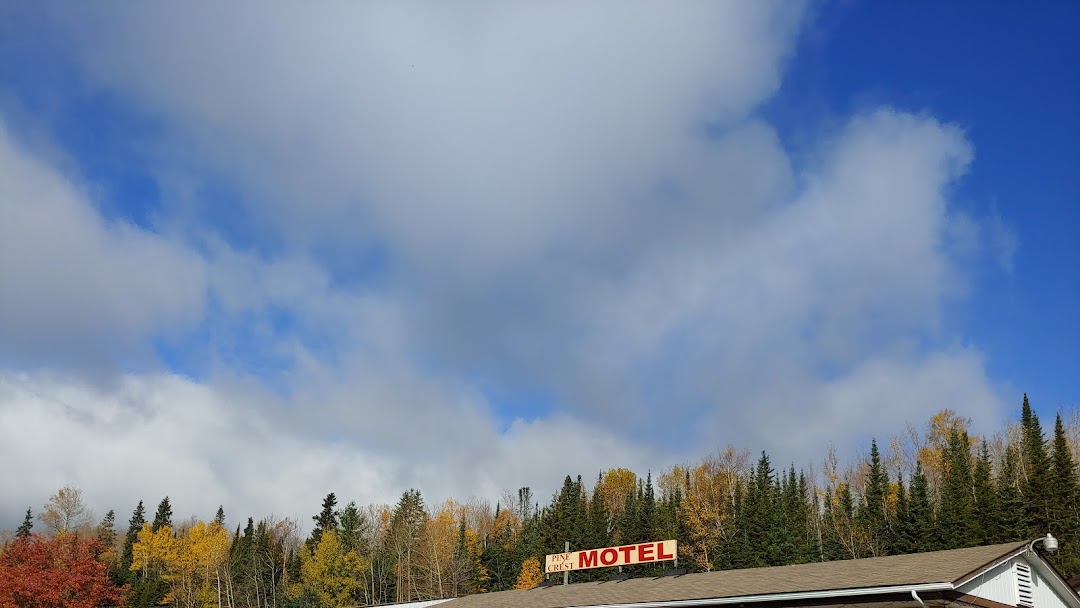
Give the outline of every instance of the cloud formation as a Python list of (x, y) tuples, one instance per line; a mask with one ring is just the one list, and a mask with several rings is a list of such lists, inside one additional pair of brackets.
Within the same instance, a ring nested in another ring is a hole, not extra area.
[[(204, 516), (223, 502), (243, 513), (307, 514), (327, 490), (347, 499), (389, 501), (411, 485), (434, 497), (484, 495), (529, 484), (545, 495), (568, 473), (591, 475), (607, 465), (655, 469), (732, 442), (802, 464), (820, 456), (827, 441), (851, 446), (947, 407), (993, 424), (1002, 405), (978, 347), (949, 331), (945, 304), (964, 297), (971, 258), (1003, 255), (1007, 231), (957, 211), (950, 194), (974, 158), (964, 132), (930, 117), (884, 106), (850, 118), (797, 156), (756, 109), (776, 92), (805, 15), (800, 3), (715, 3), (650, 5), (328, 5), (312, 8), (150, 4), (84, 12), (70, 5), (42, 17), (45, 29), (64, 41), (85, 83), (161, 120), (162, 174), (182, 177), (194, 195), (162, 200), (165, 230), (154, 231), (104, 219), (75, 180), (44, 164), (0, 130), (0, 205), (23, 223), (5, 227), (0, 276), (17, 296), (0, 301), (0, 353), (13, 363), (0, 376), (0, 415), (10, 432), (0, 457), (35, 462), (45, 474), (0, 499), (0, 511), (18, 513), (67, 481), (104, 491), (100, 504), (169, 495)], [(187, 378), (145, 362), (155, 339), (179, 345), (202, 364)], [(70, 350), (104, 361), (139, 361), (106, 381), (84, 382)], [(260, 246), (247, 245), (224, 216), (243, 216)], [(238, 196), (217, 198), (201, 185), (223, 179)], [(141, 457), (123, 470), (125, 453)]]

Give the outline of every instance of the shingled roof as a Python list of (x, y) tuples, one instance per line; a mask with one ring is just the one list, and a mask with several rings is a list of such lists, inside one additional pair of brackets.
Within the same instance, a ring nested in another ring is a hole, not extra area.
[(1025, 548), (1026, 541), (1005, 544), (925, 553), (775, 567), (720, 571), (654, 578), (638, 578), (619, 581), (582, 583), (466, 596), (441, 604), (439, 608), (554, 608), (598, 606), (688, 600), (702, 600), (860, 589), (940, 585), (944, 587), (960, 583), (988, 566)]

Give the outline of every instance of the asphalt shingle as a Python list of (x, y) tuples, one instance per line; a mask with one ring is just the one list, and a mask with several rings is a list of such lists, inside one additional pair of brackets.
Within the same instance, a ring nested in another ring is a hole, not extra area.
[(966, 576), (1023, 547), (1025, 541), (1006, 544), (906, 555), (761, 568), (709, 572), (672, 577), (630, 579), (621, 581), (583, 583), (534, 589), (472, 595), (441, 604), (439, 608), (560, 608), (677, 600), (705, 599), (892, 586), (958, 582)]

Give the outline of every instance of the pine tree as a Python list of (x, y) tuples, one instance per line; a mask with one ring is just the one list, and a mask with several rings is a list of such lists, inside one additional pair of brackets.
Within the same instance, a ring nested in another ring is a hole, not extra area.
[(912, 550), (916, 552), (924, 552), (940, 548), (935, 539), (935, 531), (934, 512), (929, 496), (929, 484), (920, 462), (918, 462), (911, 481), (910, 515), (912, 526)]
[(322, 509), (318, 515), (312, 517), (315, 526), (308, 541), (309, 548), (314, 548), (319, 542), (324, 531), (331, 530), (337, 531), (339, 522), (336, 510), (337, 500), (336, 496), (333, 492), (329, 492), (322, 502)]
[(1015, 446), (1009, 445), (1006, 450), (998, 475), (995, 481), (998, 509), (998, 520), (997, 524), (998, 534), (997, 541), (1002, 542), (1016, 541), (1027, 537), (1025, 502), (1020, 490), (1019, 465), (1019, 454)]
[[(340, 537), (342, 545), (345, 551), (367, 552), (367, 548), (363, 543), (364, 534), (368, 528), (368, 521), (358, 508), (355, 501), (350, 501), (340, 513)], [(464, 518), (460, 524), (464, 527)], [(464, 534), (464, 528), (460, 531)]]
[(603, 500), (603, 496), (600, 489), (604, 473), (600, 473), (591, 497), (588, 511), (589, 529), (589, 536), (587, 545), (590, 549), (610, 546), (611, 519)]
[(997, 495), (992, 480), (992, 467), (988, 445), (984, 438), (973, 474), (974, 506), (974, 516), (976, 527), (976, 544), (993, 544), (1000, 536), (1000, 515)]
[(1051, 529), (1053, 533), (1072, 542), (1062, 542), (1059, 553), (1053, 557), (1056, 566), (1069, 576), (1080, 573), (1080, 508), (1080, 477), (1066, 436), (1062, 419), (1060, 413), (1056, 416), (1053, 443), (1051, 485), (1052, 514)]
[(871, 463), (864, 498), (859, 510), (859, 522), (867, 533), (872, 556), (887, 554), (888, 550), (886, 545), (887, 529), (887, 510), (888, 476), (882, 465), (876, 440), (872, 440), (871, 451)]
[(129, 522), (129, 528), (126, 535), (121, 561), (121, 567), (122, 571), (128, 574), (128, 579), (134, 581), (134, 574), (130, 572), (130, 567), (133, 561), (132, 547), (137, 540), (137, 536), (145, 524), (145, 510), (143, 505), (143, 501), (140, 500), (137, 505)]
[(172, 526), (172, 511), (170, 502), (167, 495), (159, 504), (152, 525), (152, 530), (156, 532), (164, 526)]
[(768, 565), (780, 560), (780, 548), (776, 546), (776, 535), (772, 533), (775, 523), (774, 515), (776, 499), (775, 501), (774, 472), (767, 454), (763, 451), (749, 482), (743, 509), (745, 513), (742, 523), (746, 528), (746, 545), (742, 547), (743, 553), (742, 560), (745, 567), (754, 567)]
[(31, 536), (33, 525), (32, 509), (28, 506), (24, 520), (17, 530), (16, 535), (17, 538), (27, 538)]
[(634, 542), (644, 542), (662, 540), (659, 536), (659, 514), (656, 501), (654, 488), (651, 479), (651, 471), (648, 471), (639, 510), (640, 527), (639, 536)]
[(1025, 393), (1022, 408), (1022, 450), (1021, 459), (1026, 475), (1023, 491), (1025, 501), (1026, 529), (1027, 536), (1032, 538), (1046, 534), (1053, 518), (1050, 491), (1051, 464), (1045, 448), (1045, 439), (1037, 416), (1032, 410)]
[(913, 540), (913, 523), (908, 495), (903, 477), (898, 475), (897, 484), (897, 494), (894, 519), (893, 524), (890, 529), (889, 541), (890, 553), (895, 554), (903, 554), (916, 552)]
[(97, 537), (106, 549), (112, 550), (116, 542), (117, 536), (115, 529), (115, 514), (114, 510), (109, 510), (99, 525), (97, 531)]
[(214, 523), (224, 528), (225, 520), (225, 516), (223, 506), (219, 505), (214, 519)]
[(977, 525), (975, 519), (975, 507), (972, 486), (972, 476), (969, 439), (966, 433), (953, 429), (949, 436), (945, 454), (945, 474), (942, 486), (942, 493), (937, 524), (938, 536), (941, 542), (941, 548), (948, 549), (967, 547), (977, 544)]

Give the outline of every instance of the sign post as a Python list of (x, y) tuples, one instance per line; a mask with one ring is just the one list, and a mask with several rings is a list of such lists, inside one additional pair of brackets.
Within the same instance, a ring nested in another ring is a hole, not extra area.
[(677, 540), (667, 540), (604, 548), (569, 552), (569, 542), (565, 543), (565, 553), (547, 555), (545, 559), (545, 573), (564, 572), (564, 584), (568, 583), (568, 571), (601, 567), (620, 566), (672, 560), (677, 560)]
[[(568, 585), (569, 570), (564, 570), (564, 576), (563, 585)], [(570, 545), (569, 541), (565, 541), (564, 552), (569, 553)]]

